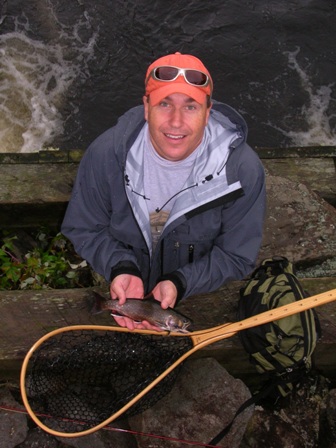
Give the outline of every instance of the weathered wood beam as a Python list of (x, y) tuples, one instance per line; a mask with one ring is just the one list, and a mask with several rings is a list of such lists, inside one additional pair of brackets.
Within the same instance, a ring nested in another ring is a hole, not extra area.
[[(82, 149), (74, 149), (70, 150), (64, 150), (46, 151), (42, 150), (38, 152), (30, 153), (0, 153), (0, 164), (13, 164), (23, 163), (27, 164), (36, 163), (78, 163), (81, 159), (85, 151)], [(255, 151), (259, 154), (260, 158), (265, 159), (290, 158), (336, 158), (336, 146), (310, 146), (308, 147), (254, 147)]]
[[(26, 227), (44, 224), (58, 226), (62, 220), (72, 189), (79, 163), (84, 153), (81, 149), (70, 151), (43, 151), (28, 154), (14, 153), (0, 153), (0, 221), (3, 227)], [(263, 161), (267, 173), (278, 176), (286, 177), (293, 181), (305, 183), (327, 201), (336, 206), (336, 170), (335, 166), (336, 154), (336, 147), (309, 147), (305, 148), (256, 148)]]
[[(7, 366), (15, 362), (20, 363), (31, 346), (42, 336), (52, 330), (70, 325), (90, 324), (101, 325), (116, 325), (113, 319), (108, 312), (94, 315), (90, 312), (93, 302), (92, 289), (68, 289), (66, 290), (19, 291), (0, 291), (0, 358), (2, 366)], [(239, 290), (245, 282), (233, 282), (213, 293), (194, 296), (187, 299), (179, 305), (178, 310), (193, 319), (195, 330), (208, 328), (228, 322), (236, 321), (237, 306), (239, 295)], [(321, 321), (322, 331), (322, 337), (318, 343), (316, 354), (317, 366), (329, 375), (336, 379), (336, 301), (315, 309)], [(241, 345), (237, 335), (208, 346), (196, 353), (197, 357), (211, 356), (215, 357), (227, 367), (229, 371), (237, 375), (255, 370), (249, 364), (247, 355)], [(325, 291), (336, 288), (336, 278), (316, 278), (314, 279), (302, 279), (303, 286), (313, 295)]]
[(77, 149), (66, 151), (59, 150), (55, 151), (42, 151), (31, 153), (0, 153), (0, 164), (20, 164), (53, 163), (79, 163), (84, 154), (85, 150)]
[(261, 159), (267, 159), (290, 158), (336, 158), (336, 146), (311, 146), (309, 147), (292, 147), (276, 148), (256, 147), (255, 150), (259, 155)]

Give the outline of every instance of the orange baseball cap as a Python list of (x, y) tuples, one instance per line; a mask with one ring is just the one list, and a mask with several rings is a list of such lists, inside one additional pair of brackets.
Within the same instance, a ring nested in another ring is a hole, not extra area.
[[(161, 57), (152, 63), (148, 68), (145, 80), (145, 94), (150, 96), (150, 101), (152, 105), (156, 105), (163, 99), (169, 95), (175, 93), (184, 93), (200, 103), (204, 102), (207, 95), (211, 97), (213, 83), (209, 72), (201, 61), (196, 57), (191, 55), (178, 53), (176, 53)], [(208, 76), (208, 82), (203, 86), (192, 85), (185, 80), (184, 76), (180, 75), (174, 80), (168, 82), (155, 79), (152, 75), (154, 69), (162, 66), (170, 66), (183, 69), (189, 69), (199, 71)]]

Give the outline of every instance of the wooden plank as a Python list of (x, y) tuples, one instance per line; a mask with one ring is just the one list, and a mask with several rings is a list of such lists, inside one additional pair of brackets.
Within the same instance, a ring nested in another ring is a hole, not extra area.
[(54, 164), (6, 164), (0, 165), (0, 176), (1, 180), (0, 187), (0, 204), (20, 204), (59, 203), (68, 201), (73, 187), (73, 182), (77, 172), (78, 164)]
[[(57, 225), (62, 221), (68, 200), (69, 200), (79, 163), (85, 151), (81, 150), (72, 150), (68, 151), (42, 151), (35, 153), (0, 153), (0, 220), (3, 227), (32, 226), (42, 222), (48, 225)], [(332, 205), (336, 205), (336, 172), (335, 168), (336, 152), (336, 146), (323, 147), (313, 146), (315, 147), (271, 148), (260, 148), (256, 149), (262, 159), (267, 172), (272, 175), (276, 175), (286, 177), (293, 181), (306, 183)]]
[(50, 151), (44, 151), (42, 150), (38, 152), (28, 153), (0, 153), (0, 164), (24, 164), (47, 163), (79, 163), (85, 152), (85, 150), (77, 149), (65, 151), (60, 150)]
[(274, 148), (256, 147), (255, 149), (256, 151), (262, 159), (290, 158), (336, 158), (336, 146), (311, 146), (309, 147), (296, 147)]
[[(0, 204), (6, 205), (63, 203), (67, 203), (71, 193), (73, 184), (78, 168), (78, 163), (0, 163)], [(287, 177), (294, 181), (307, 183), (323, 196), (336, 196), (336, 174), (334, 158), (287, 158), (263, 159), (266, 170), (271, 174)]]
[(97, 324), (108, 325), (114, 322), (107, 312), (96, 316), (90, 315), (90, 310), (89, 299), (92, 295), (89, 289), (69, 289), (67, 290), (23, 291), (0, 291), (0, 338), (1, 342), (0, 351), (0, 359), (21, 359), (33, 343), (43, 335), (54, 329), (70, 325), (85, 324)]
[[(85, 152), (85, 149), (73, 149), (69, 150), (42, 150), (38, 152), (30, 153), (0, 153), (0, 164), (20, 164), (43, 163), (66, 163), (79, 162)], [(254, 149), (262, 159), (289, 158), (336, 158), (336, 146), (319, 146), (300, 147), (255, 147)]]
[[(19, 291), (0, 291), (0, 360), (21, 360), (33, 343), (45, 334), (54, 329), (76, 324), (115, 325), (113, 318), (107, 312), (96, 315), (91, 315), (92, 303), (92, 289), (69, 289), (65, 290)], [(194, 296), (187, 299), (179, 305), (178, 310), (192, 318), (194, 325), (194, 330), (209, 328), (223, 323), (235, 321), (240, 288), (245, 282), (233, 282), (213, 293)], [(321, 319), (323, 334), (321, 345), (331, 347), (336, 354), (336, 301), (316, 309)], [(244, 354), (237, 336), (213, 344), (203, 349), (203, 356), (215, 356), (225, 360), (231, 359), (232, 364)], [(302, 283), (311, 295), (328, 290), (336, 288), (336, 278), (320, 278), (318, 279), (302, 279)], [(335, 360), (333, 367), (336, 367), (336, 357), (332, 355)]]

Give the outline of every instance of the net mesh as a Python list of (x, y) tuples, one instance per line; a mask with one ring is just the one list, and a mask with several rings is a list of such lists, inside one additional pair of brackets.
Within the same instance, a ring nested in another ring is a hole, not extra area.
[[(80, 432), (94, 427), (114, 414), (125, 405), (193, 346), (191, 338), (186, 336), (174, 337), (110, 331), (86, 330), (73, 330), (56, 335), (42, 343), (31, 356), (27, 371), (25, 388), (30, 407), (37, 416), (45, 415), (50, 418), (44, 420), (44, 424), (53, 429), (67, 433)], [(142, 412), (153, 405), (170, 391), (178, 374), (181, 364), (168, 375), (120, 417), (124, 417)]]

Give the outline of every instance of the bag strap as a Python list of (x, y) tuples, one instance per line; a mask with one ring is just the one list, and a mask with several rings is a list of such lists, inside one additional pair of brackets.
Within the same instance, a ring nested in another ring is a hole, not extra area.
[(285, 257), (281, 256), (275, 256), (269, 259), (265, 259), (261, 264), (252, 274), (252, 278), (258, 279), (264, 276), (268, 277), (270, 275), (275, 276), (279, 275), (284, 272), (286, 268), (289, 264), (289, 260)]

